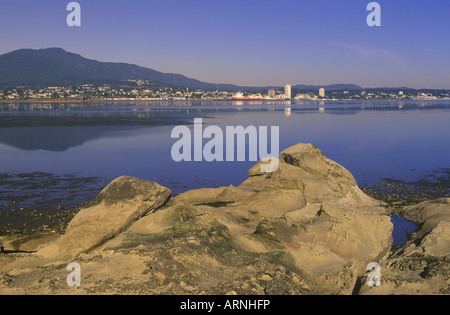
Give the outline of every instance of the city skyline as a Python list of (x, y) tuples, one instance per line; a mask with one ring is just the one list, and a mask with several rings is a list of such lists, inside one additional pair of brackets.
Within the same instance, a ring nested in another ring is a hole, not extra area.
[(132, 63), (166, 73), (179, 73), (205, 82), (233, 84), (247, 86), (283, 86), (287, 82), (294, 84), (326, 85), (340, 83), (356, 84), (365, 88), (376, 87), (400, 87), (442, 89), (450, 89), (450, 79), (446, 71), (450, 66), (448, 56), (450, 44), (447, 38), (447, 13), (450, 6), (446, 1), (425, 2), (416, 0), (406, 2), (378, 1), (382, 9), (382, 27), (370, 27), (366, 24), (368, 0), (360, 2), (323, 0), (317, 1), (226, 1), (147, 1), (135, 0), (133, 6), (122, 1), (78, 1), (82, 9), (82, 27), (71, 28), (65, 25), (68, 1), (47, 0), (38, 3), (21, 0), (6, 5), (0, 12), (2, 45), (0, 54), (23, 48), (37, 48), (60, 47), (95, 60)]

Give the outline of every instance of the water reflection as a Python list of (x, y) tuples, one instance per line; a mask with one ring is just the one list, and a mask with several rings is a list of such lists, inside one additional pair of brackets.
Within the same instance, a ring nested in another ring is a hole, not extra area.
[(285, 117), (290, 117), (292, 115), (292, 111), (291, 107), (288, 107), (284, 109), (284, 113)]
[(349, 109), (347, 108), (374, 110), (398, 110), (398, 108), (403, 108), (411, 110), (427, 108), (442, 109), (449, 108), (450, 101), (347, 101), (282, 101), (278, 100), (252, 101), (226, 101), (222, 100), (214, 101), (193, 101), (187, 100), (185, 101), (127, 101), (79, 103), (22, 103), (18, 102), (4, 103), (0, 103), (0, 115), (15, 113), (54, 113), (75, 112), (104, 113), (130, 111), (145, 112), (158, 110), (174, 110), (194, 108), (233, 108), (251, 105), (256, 108), (262, 108), (266, 106), (289, 107), (301, 109), (310, 109), (318, 106), (339, 109)]
[(51, 128), (45, 127), (36, 127), (0, 128), (0, 143), (25, 151), (35, 151), (42, 150), (56, 152), (62, 152), (74, 147), (80, 146), (90, 141), (97, 140), (107, 137), (123, 137), (127, 131), (130, 136), (130, 131), (136, 131), (140, 129), (135, 127), (95, 126), (80, 126), (66, 127), (56, 126)]

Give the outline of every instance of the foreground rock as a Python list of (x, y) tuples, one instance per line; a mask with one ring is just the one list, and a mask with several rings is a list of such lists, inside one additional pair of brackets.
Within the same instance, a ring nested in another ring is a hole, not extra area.
[[(50, 293), (79, 294), (101, 293), (120, 294), (353, 294), (369, 262), (380, 262), (390, 253), (393, 226), (385, 205), (365, 195), (357, 186), (355, 179), (345, 168), (326, 158), (320, 150), (311, 144), (299, 144), (281, 152), (279, 169), (273, 173), (262, 173), (259, 162), (249, 172), (249, 179), (236, 188), (235, 186), (190, 191), (169, 200), (170, 191), (156, 184), (126, 177), (115, 181), (87, 208), (81, 211), (70, 224), (66, 234), (50, 245), (24, 259), (17, 260), (1, 269), (7, 283), (0, 286), (0, 293), (15, 293), (46, 294)], [(69, 288), (65, 282), (67, 274), (66, 267), (70, 261), (77, 261), (82, 266), (83, 282), (79, 289)]]
[(401, 212), (402, 216), (421, 227), (418, 231), (409, 236), (409, 240), (402, 246), (393, 250), (391, 254), (382, 261), (382, 286), (370, 289), (363, 287), (360, 294), (406, 294), (410, 295), (419, 294), (450, 294), (450, 197), (433, 201), (424, 202), (414, 206), (405, 207)]
[(107, 186), (90, 205), (90, 207), (81, 210), (70, 223), (65, 234), (59, 239), (52, 244), (38, 251), (37, 255), (47, 258), (51, 257), (67, 259), (75, 257), (81, 253), (86, 253), (98, 247), (118, 235), (131, 226), (134, 222), (162, 206), (167, 201), (171, 194), (170, 190), (155, 183), (129, 177), (120, 177)]

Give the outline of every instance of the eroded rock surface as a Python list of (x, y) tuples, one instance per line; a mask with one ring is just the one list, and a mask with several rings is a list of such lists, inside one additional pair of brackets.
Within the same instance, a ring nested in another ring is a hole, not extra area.
[(87, 208), (81, 210), (70, 223), (65, 234), (60, 238), (50, 245), (39, 250), (36, 254), (45, 258), (54, 257), (69, 259), (83, 253), (88, 252), (103, 244), (121, 233), (131, 226), (134, 222), (165, 204), (171, 195), (170, 190), (155, 183), (124, 176), (112, 181)]

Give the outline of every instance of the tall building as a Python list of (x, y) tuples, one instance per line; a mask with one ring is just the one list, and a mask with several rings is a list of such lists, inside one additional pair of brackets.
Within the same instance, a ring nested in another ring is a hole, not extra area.
[(285, 94), (284, 92), (286, 99), (292, 99), (292, 89), (291, 85), (287, 84), (287, 86), (286, 84), (284, 88), (285, 90)]
[(323, 98), (324, 96), (325, 98), (325, 90), (326, 89), (323, 88), (319, 89), (319, 96)]
[(274, 89), (270, 89), (268, 92), (268, 94), (269, 98), (274, 99), (275, 97), (275, 91)]

